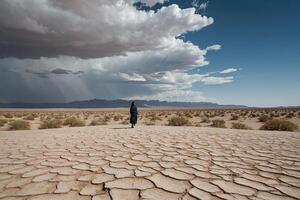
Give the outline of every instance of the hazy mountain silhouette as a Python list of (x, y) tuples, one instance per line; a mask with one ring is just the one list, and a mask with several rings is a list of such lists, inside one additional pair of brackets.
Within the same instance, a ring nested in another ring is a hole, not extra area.
[[(122, 100), (120, 99), (114, 100), (94, 99), (92, 100), (80, 101), (76, 101), (65, 103), (26, 103), (22, 102), (8, 103), (0, 103), (0, 108), (116, 108), (129, 107), (131, 100)], [(136, 100), (136, 104), (140, 107), (181, 107), (204, 108), (244, 108), (247, 106), (241, 105), (222, 105), (214, 103), (208, 102), (171, 102), (155, 100)]]

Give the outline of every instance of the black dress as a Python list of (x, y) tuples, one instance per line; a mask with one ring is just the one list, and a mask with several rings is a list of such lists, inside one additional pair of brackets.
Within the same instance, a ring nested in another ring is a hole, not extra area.
[(138, 113), (137, 108), (134, 104), (132, 107), (131, 105), (130, 112), (131, 115), (130, 120), (131, 125), (132, 124), (136, 124), (137, 122), (137, 117)]

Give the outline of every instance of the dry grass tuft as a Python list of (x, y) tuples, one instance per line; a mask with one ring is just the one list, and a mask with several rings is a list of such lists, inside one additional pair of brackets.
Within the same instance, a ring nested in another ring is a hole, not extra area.
[(234, 122), (236, 123), (232, 123), (232, 127), (230, 128), (235, 129), (251, 129), (251, 128), (244, 124), (239, 122)]
[(231, 120), (238, 120), (239, 118), (239, 116), (238, 115), (232, 114), (231, 116)]
[(289, 121), (282, 119), (273, 119), (266, 122), (265, 123), (260, 129), (263, 130), (280, 131), (295, 131), (299, 130), (299, 126)]
[(15, 121), (11, 121), (9, 124), (10, 130), (29, 130), (30, 128), (30, 123), (26, 121), (21, 120), (17, 120)]
[(171, 117), (173, 118), (169, 119), (168, 124), (170, 126), (190, 126), (191, 124), (189, 120), (183, 117)]
[(85, 125), (84, 121), (82, 121), (78, 119), (75, 117), (71, 117), (67, 119), (66, 119), (64, 123), (64, 125), (69, 125), (71, 127), (78, 127), (85, 126)]
[(4, 119), (0, 119), (0, 127), (4, 126), (7, 122), (8, 121)]
[(263, 114), (259, 116), (258, 121), (261, 122), (265, 122), (271, 119), (272, 118), (267, 115)]
[(210, 123), (210, 119), (207, 117), (203, 117), (201, 121), (201, 123)]
[(2, 115), (6, 118), (13, 118), (13, 115), (10, 113), (5, 113)]
[(40, 129), (48, 129), (57, 128), (61, 128), (63, 123), (61, 122), (63, 121), (56, 119), (52, 119), (54, 120), (44, 121), (43, 121), (39, 128)]
[(222, 119), (216, 119), (212, 120), (212, 126), (211, 124), (212, 127), (221, 128), (226, 128), (225, 123), (226, 122)]

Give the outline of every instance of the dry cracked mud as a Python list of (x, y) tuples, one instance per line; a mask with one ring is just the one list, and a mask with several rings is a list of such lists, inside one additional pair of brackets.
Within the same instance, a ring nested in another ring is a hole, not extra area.
[(57, 200), (74, 199), (90, 200), (133, 200), (140, 199), (167, 200), (180, 199), (184, 200), (203, 199), (250, 199), (255, 200), (300, 199), (300, 133), (276, 132), (187, 127), (138, 126), (134, 129), (128, 129), (124, 126), (109, 126), (36, 130), (26, 131), (0, 132), (0, 199), (11, 200)]

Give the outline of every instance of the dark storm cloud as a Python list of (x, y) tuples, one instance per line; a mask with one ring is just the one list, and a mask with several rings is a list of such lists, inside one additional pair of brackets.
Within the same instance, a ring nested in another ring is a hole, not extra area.
[(69, 74), (73, 72), (70, 70), (56, 68), (56, 69), (53, 70), (49, 73), (58, 74)]
[(52, 74), (57, 75), (68, 75), (70, 74), (75, 75), (79, 75), (84, 73), (84, 72), (80, 70), (81, 71), (74, 71), (60, 68), (55, 68), (57, 69), (54, 69), (50, 71), (45, 71), (47, 70), (41, 71), (35, 71), (28, 69), (25, 70), (25, 72), (36, 75), (41, 78), (48, 78), (48, 75)]

